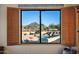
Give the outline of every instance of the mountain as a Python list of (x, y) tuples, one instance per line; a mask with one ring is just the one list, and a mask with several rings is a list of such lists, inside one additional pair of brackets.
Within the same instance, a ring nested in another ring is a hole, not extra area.
[[(22, 26), (22, 31), (24, 31), (28, 30), (36, 32), (40, 30), (40, 24), (39, 24), (35, 22), (31, 23), (25, 26)], [(56, 25), (52, 24), (51, 23), (48, 27), (43, 24), (41, 24), (41, 31), (48, 30), (48, 28), (52, 29), (56, 29), (60, 30), (60, 24)]]
[[(24, 30), (25, 28), (26, 30), (29, 29), (32, 31), (36, 31), (40, 30), (40, 24), (39, 24), (35, 22), (31, 23), (29, 25), (23, 26), (22, 26)], [(45, 27), (46, 28), (47, 27), (43, 24), (41, 24), (41, 28), (43, 31)]]

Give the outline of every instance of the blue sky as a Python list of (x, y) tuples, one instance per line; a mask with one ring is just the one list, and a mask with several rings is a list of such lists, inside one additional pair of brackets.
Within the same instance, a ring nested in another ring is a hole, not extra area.
[[(41, 11), (41, 19), (42, 23), (47, 26), (50, 24), (59, 24), (60, 22), (60, 11)], [(22, 25), (27, 25), (33, 22), (35, 22), (39, 23), (40, 17), (39, 19), (40, 14), (39, 13), (40, 11), (22, 11)]]

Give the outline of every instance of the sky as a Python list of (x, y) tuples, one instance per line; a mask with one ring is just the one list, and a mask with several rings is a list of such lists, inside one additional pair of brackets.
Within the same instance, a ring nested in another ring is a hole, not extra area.
[[(50, 24), (55, 24), (55, 25), (60, 23), (60, 11), (41, 11), (41, 23), (47, 26)], [(23, 27), (25, 25), (31, 24), (29, 23), (37, 22), (39, 25), (40, 19), (39, 15), (40, 17), (40, 11), (22, 11), (22, 23)]]

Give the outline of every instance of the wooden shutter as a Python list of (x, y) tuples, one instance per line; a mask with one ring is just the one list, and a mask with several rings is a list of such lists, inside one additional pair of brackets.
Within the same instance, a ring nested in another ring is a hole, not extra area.
[(9, 6), (7, 9), (7, 45), (15, 45), (19, 44), (19, 9), (15, 8), (10, 8)]
[(79, 6), (77, 6), (75, 7), (76, 15), (76, 41), (77, 53), (79, 53)]
[(61, 22), (61, 32), (62, 44), (69, 46), (71, 46), (75, 45), (75, 39), (76, 41), (75, 34), (75, 8), (73, 7), (65, 7), (61, 9), (61, 13), (62, 11), (61, 16), (62, 14), (61, 19), (62, 17)]

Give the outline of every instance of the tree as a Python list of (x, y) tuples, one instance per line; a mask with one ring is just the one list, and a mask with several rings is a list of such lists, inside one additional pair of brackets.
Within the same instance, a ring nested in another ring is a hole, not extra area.
[(49, 27), (49, 28), (54, 29), (55, 29), (55, 25), (54, 24), (50, 24)]
[(58, 25), (55, 25), (55, 28), (59, 30), (60, 30), (60, 24), (56, 24)]

